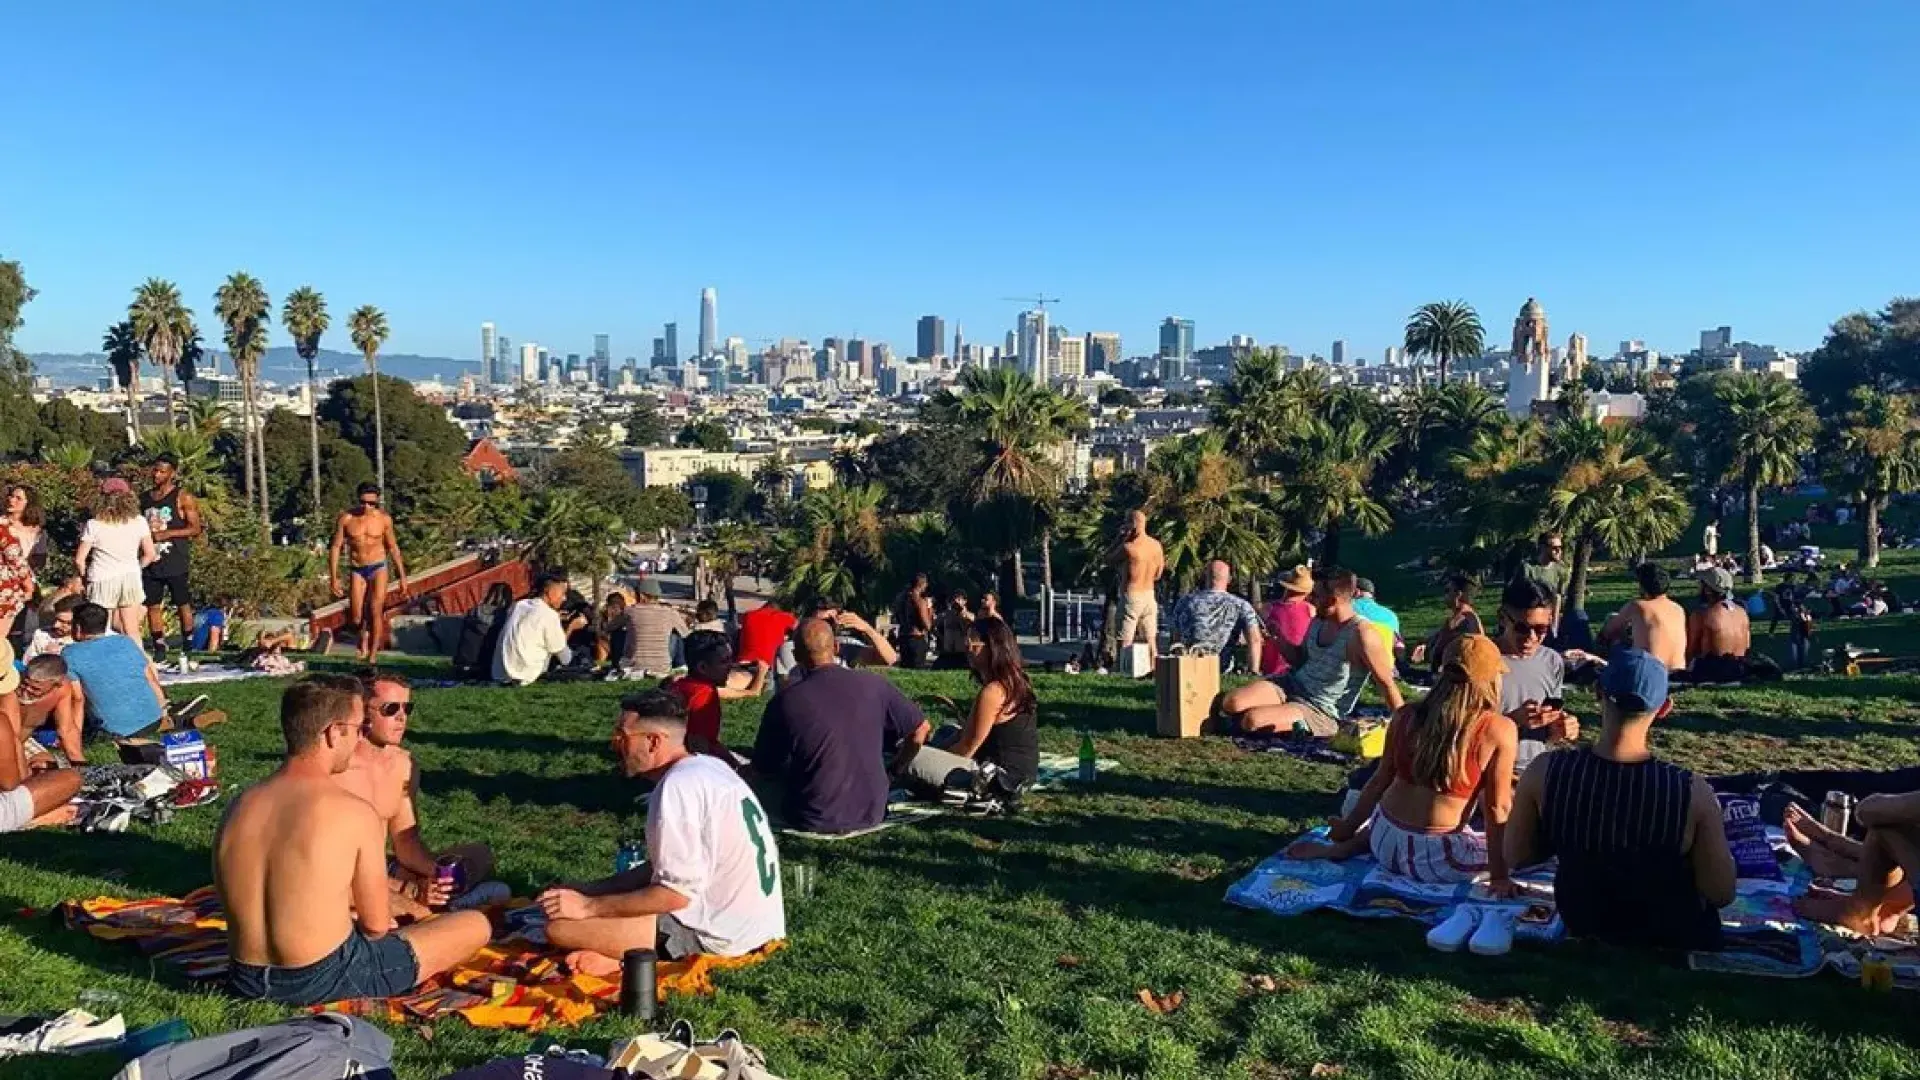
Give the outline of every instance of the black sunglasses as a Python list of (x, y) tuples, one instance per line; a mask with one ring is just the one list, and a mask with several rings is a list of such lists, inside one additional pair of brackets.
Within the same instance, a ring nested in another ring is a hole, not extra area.
[(410, 700), (406, 702), (387, 702), (379, 704), (376, 710), (380, 716), (389, 718), (399, 715), (410, 715), (413, 709), (413, 704)]

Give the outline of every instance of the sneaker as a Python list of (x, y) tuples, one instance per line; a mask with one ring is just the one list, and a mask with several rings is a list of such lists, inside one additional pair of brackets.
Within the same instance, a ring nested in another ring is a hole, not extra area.
[(1429, 946), (1436, 950), (1450, 953), (1459, 951), (1477, 931), (1481, 923), (1481, 908), (1470, 904), (1459, 904), (1446, 919), (1429, 931), (1426, 939)]
[(1483, 956), (1495, 956), (1507, 954), (1512, 948), (1514, 929), (1514, 913), (1509, 909), (1501, 907), (1484, 908), (1479, 927), (1473, 934), (1469, 942), (1469, 947), (1472, 953)]

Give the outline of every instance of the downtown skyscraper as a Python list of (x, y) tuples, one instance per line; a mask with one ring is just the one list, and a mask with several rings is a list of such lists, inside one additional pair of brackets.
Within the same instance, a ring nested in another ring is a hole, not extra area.
[(1047, 313), (1043, 307), (1022, 313), (1019, 317), (1017, 328), (1017, 351), (1020, 369), (1028, 374), (1035, 382), (1045, 384), (1051, 377), (1049, 358), (1050, 337)]
[(923, 315), (917, 322), (917, 336), (915, 357), (930, 361), (944, 354), (945, 336), (945, 320), (936, 315)]
[(699, 357), (703, 359), (718, 355), (720, 343), (717, 333), (717, 293), (713, 287), (702, 288), (700, 296), (699, 349)]
[(492, 385), (500, 381), (497, 377), (496, 367), (498, 356), (495, 324), (491, 322), (483, 322), (480, 329), (481, 337), (481, 346), (480, 367), (483, 385)]

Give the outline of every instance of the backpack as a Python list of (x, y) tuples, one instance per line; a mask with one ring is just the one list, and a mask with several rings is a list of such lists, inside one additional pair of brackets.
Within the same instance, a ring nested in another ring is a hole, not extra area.
[(393, 1080), (390, 1037), (365, 1021), (333, 1013), (320, 1013), (278, 1023), (159, 1047), (130, 1062), (114, 1080), (370, 1080)]

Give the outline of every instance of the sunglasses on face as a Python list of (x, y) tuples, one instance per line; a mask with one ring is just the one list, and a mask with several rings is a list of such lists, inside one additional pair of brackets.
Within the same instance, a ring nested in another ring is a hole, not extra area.
[(1522, 629), (1530, 636), (1544, 638), (1550, 635), (1552, 628), (1550, 624), (1542, 624), (1528, 623), (1522, 625)]
[(387, 718), (398, 716), (410, 716), (413, 709), (413, 704), (410, 700), (405, 702), (383, 702), (374, 707), (378, 715)]

